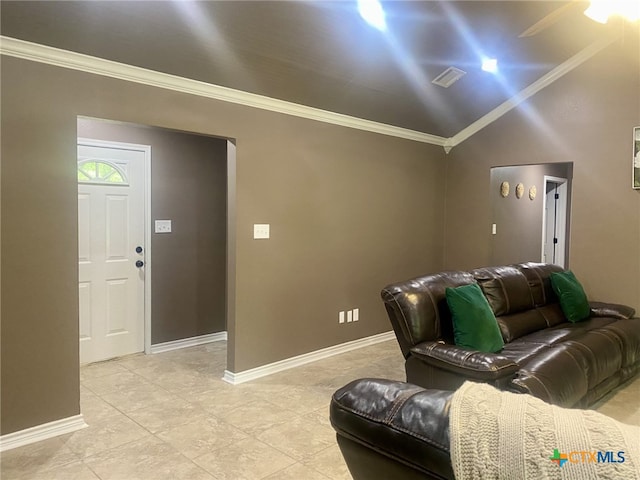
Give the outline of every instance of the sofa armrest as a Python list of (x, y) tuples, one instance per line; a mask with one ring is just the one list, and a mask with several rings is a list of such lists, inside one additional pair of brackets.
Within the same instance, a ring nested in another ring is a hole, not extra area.
[[(450, 457), (449, 444), (449, 408), (452, 391), (428, 390), (408, 383), (381, 379), (366, 378), (353, 381), (335, 392), (330, 402), (330, 421), (338, 435), (338, 443), (354, 478), (436, 478), (441, 480), (454, 478)], [(381, 471), (369, 471), (367, 476), (355, 476), (354, 463), (368, 463), (375, 466), (374, 453), (408, 466), (419, 475), (397, 476)], [(370, 455), (356, 459), (346, 451), (340, 437), (355, 441), (370, 451)]]
[(411, 348), (411, 354), (424, 362), (436, 367), (473, 379), (484, 381), (494, 381), (506, 377), (514, 375), (519, 368), (518, 364), (498, 354), (478, 351), (439, 342), (424, 342)]
[(589, 302), (591, 312), (590, 317), (610, 317), (620, 319), (628, 319), (633, 317), (635, 313), (635, 309), (631, 307), (624, 305), (600, 302)]

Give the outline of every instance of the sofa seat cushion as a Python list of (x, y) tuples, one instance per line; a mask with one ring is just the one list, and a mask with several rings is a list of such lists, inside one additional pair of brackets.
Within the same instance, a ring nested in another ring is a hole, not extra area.
[(522, 365), (516, 376), (512, 381), (513, 386), (518, 390), (530, 394), (547, 402), (563, 407), (572, 407), (581, 404), (582, 399), (586, 396), (589, 388), (587, 375), (583, 366), (584, 362), (576, 359), (576, 352), (574, 348), (565, 344), (561, 344), (545, 349)]
[(334, 393), (330, 406), (330, 417), (332, 425), (338, 433), (355, 441), (373, 448), (379, 453), (425, 472), (432, 472), (440, 478), (453, 478), (449, 446), (449, 407), (452, 391), (427, 390), (407, 383), (380, 379), (359, 379), (346, 385)]
[(513, 342), (505, 345), (504, 349), (500, 353), (500, 355), (520, 365), (524, 365), (528, 360), (537, 355), (542, 351), (549, 348), (547, 345), (538, 343), (517, 342)]
[(601, 328), (618, 321), (616, 319), (608, 318), (592, 318), (582, 322), (576, 323), (565, 322), (550, 328), (542, 329), (518, 338), (506, 345), (512, 344), (517, 345), (521, 343), (532, 344), (540, 344), (550, 346), (559, 344), (576, 338), (588, 331)]
[(619, 321), (618, 319), (607, 317), (595, 317), (576, 323), (566, 322), (551, 328), (551, 330), (558, 329), (567, 329), (573, 331), (588, 331), (596, 329), (605, 327)]
[[(581, 334), (580, 331), (568, 328), (550, 328), (542, 330), (524, 336), (510, 343), (509, 345), (529, 344), (549, 346), (555, 345), (561, 343)], [(568, 323), (564, 325), (569, 325)]]
[(616, 335), (620, 343), (621, 353), (621, 364), (623, 368), (631, 367), (640, 363), (640, 317), (615, 321), (610, 323), (604, 327), (609, 333)]
[(525, 391), (558, 405), (570, 407), (582, 404), (589, 391), (596, 389), (600, 384), (606, 384), (608, 378), (615, 377), (621, 366), (621, 342), (615, 333), (605, 327), (587, 330), (574, 330), (574, 334), (571, 338), (542, 350), (520, 362), (520, 369), (513, 383), (519, 387), (525, 387)]
[(580, 364), (586, 375), (587, 379), (588, 388), (592, 389), (609, 377), (615, 374), (621, 367), (621, 346), (617, 338), (608, 331), (604, 329), (596, 329), (588, 332), (574, 340), (569, 340), (563, 344)]

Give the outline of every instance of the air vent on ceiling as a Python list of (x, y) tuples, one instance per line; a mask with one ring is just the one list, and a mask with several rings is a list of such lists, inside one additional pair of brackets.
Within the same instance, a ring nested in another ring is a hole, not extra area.
[(437, 76), (432, 82), (433, 83), (442, 87), (447, 88), (449, 87), (463, 76), (467, 73), (466, 72), (454, 67), (450, 67)]

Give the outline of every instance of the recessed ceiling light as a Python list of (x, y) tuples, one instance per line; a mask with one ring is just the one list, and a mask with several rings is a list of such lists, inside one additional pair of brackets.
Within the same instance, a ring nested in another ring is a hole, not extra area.
[(386, 31), (386, 25), (385, 14), (381, 4), (378, 0), (358, 0), (358, 10), (361, 16), (368, 24), (381, 31)]
[(493, 58), (485, 58), (482, 62), (482, 70), (488, 72), (493, 73), (497, 72), (498, 68), (497, 59)]

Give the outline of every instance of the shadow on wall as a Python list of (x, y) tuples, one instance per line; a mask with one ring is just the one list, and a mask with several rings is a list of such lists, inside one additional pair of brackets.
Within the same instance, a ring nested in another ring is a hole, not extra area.
[(570, 210), (571, 208), (571, 188), (573, 169), (573, 162), (514, 166), (492, 167), (490, 177), (492, 224), (490, 229), (491, 265), (503, 265), (530, 261), (556, 263), (568, 268)]

